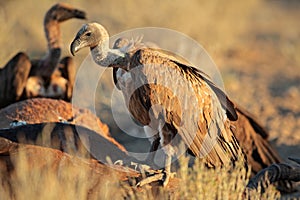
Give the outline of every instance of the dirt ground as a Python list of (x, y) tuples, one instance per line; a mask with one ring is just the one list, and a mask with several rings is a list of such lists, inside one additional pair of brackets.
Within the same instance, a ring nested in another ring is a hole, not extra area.
[[(232, 0), (226, 1), (202, 1), (192, 0), (183, 4), (181, 0), (170, 1), (136, 1), (132, 0), (121, 3), (120, 1), (98, 1), (94, 0), (86, 1), (79, 0), (75, 2), (65, 1), (88, 12), (88, 21), (96, 21), (105, 25), (112, 35), (131, 28), (150, 26), (170, 28), (188, 35), (204, 46), (218, 67), (222, 75), (226, 91), (232, 99), (255, 115), (259, 120), (270, 132), (270, 139), (285, 160), (289, 157), (300, 157), (300, 33), (299, 21), (300, 17), (300, 2), (296, 0), (255, 0), (247, 2), (240, 2)], [(45, 52), (46, 48), (42, 24), (44, 13), (56, 1), (32, 1), (26, 4), (17, 0), (11, 1), (0, 1), (0, 22), (2, 26), (0, 30), (0, 45), (2, 49), (0, 57), (0, 66), (4, 65), (11, 57), (19, 51), (26, 51), (30, 57), (39, 57)], [(101, 102), (97, 107), (100, 118), (109, 125), (112, 133), (119, 137), (119, 141), (130, 150), (140, 148), (147, 153), (148, 149), (143, 145), (136, 147), (134, 139), (124, 136), (120, 137), (120, 131), (116, 128), (110, 115), (105, 106), (106, 102)], [(62, 26), (63, 48), (63, 55), (69, 55), (69, 45), (75, 34), (84, 22), (72, 20), (72, 22), (67, 22)], [(81, 63), (88, 51), (82, 51), (76, 59), (77, 64)], [(106, 89), (112, 89), (111, 85)], [(146, 146), (147, 141), (143, 140)]]

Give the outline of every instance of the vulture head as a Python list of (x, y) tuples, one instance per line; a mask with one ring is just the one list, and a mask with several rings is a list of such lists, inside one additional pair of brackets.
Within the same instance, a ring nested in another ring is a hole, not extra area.
[(86, 13), (80, 10), (76, 9), (69, 5), (64, 3), (59, 3), (50, 8), (46, 14), (44, 19), (47, 24), (47, 21), (54, 20), (60, 22), (62, 22), (72, 18), (85, 19), (86, 19)]
[(89, 47), (92, 49), (99, 45), (104, 46), (108, 48), (108, 41), (109, 37), (108, 33), (105, 28), (101, 25), (97, 23), (87, 23), (89, 24), (84, 24), (80, 30), (78, 32), (70, 47), (70, 50), (73, 56), (74, 56), (76, 52), (85, 47)]

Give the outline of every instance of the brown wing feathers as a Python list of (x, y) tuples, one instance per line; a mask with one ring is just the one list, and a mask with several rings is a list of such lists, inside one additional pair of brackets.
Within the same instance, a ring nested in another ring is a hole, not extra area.
[[(148, 72), (145, 71), (147, 78), (159, 79), (169, 81), (171, 80), (175, 82), (175, 75), (181, 76), (179, 73), (187, 73), (183, 76), (193, 85), (198, 101), (202, 103), (198, 109), (201, 116), (200, 117), (196, 116), (194, 118), (190, 117), (191, 126), (195, 126), (198, 131), (195, 133), (186, 129), (190, 128), (189, 125), (182, 127), (178, 126), (178, 123), (172, 123), (172, 125), (176, 126), (178, 133), (196, 156), (200, 156), (200, 154), (207, 155), (206, 160), (213, 165), (220, 165), (217, 163), (226, 163), (237, 155), (239, 150), (239, 146), (234, 137), (229, 127), (219, 127), (217, 123), (224, 123), (225, 121), (220, 114), (215, 114), (222, 112), (221, 104), (219, 102), (220, 108), (213, 98), (217, 99), (217, 95), (213, 94), (213, 90), (208, 85), (192, 68), (187, 67), (183, 70), (182, 64), (181, 66), (166, 57), (163, 57), (160, 52), (155, 52), (152, 50), (143, 49), (137, 51), (131, 60), (132, 69), (135, 66), (154, 64)], [(148, 97), (151, 102), (149, 106), (159, 104), (166, 108), (165, 121), (171, 124), (174, 114), (178, 118), (181, 114), (180, 106), (173, 103), (169, 111), (168, 109), (170, 98), (175, 95), (168, 94), (168, 88), (164, 87), (164, 83), (160, 83), (163, 85), (150, 85), (150, 91)], [(223, 140), (217, 137), (217, 142), (213, 144), (215, 140), (214, 136), (208, 140), (204, 139), (207, 133), (208, 135), (211, 128), (213, 128), (212, 132), (216, 132), (222, 136)], [(140, 109), (136, 107), (132, 107), (131, 112), (138, 119), (141, 117)], [(174, 76), (170, 77), (157, 77), (160, 76), (168, 76), (168, 73), (172, 73), (168, 68), (174, 68)], [(195, 112), (196, 108), (192, 108), (194, 104), (190, 104), (190, 111), (185, 110), (185, 112)], [(219, 122), (214, 122), (214, 117), (220, 117)], [(199, 118), (204, 119), (204, 121), (198, 121)], [(154, 71), (160, 71), (153, 75)], [(189, 98), (186, 90), (185, 95)], [(179, 90), (184, 90), (181, 86)], [(148, 121), (143, 123), (147, 125)], [(148, 88), (140, 88), (145, 90)], [(155, 67), (161, 67), (159, 69)], [(140, 96), (141, 99), (144, 96)], [(221, 144), (223, 143), (229, 143), (227, 144)], [(188, 123), (187, 120), (184, 121)]]
[(31, 68), (31, 63), (27, 55), (21, 52), (16, 55), (6, 64), (4, 68), (0, 69), (0, 82), (1, 80), (0, 87), (0, 108), (8, 105), (15, 102), (15, 101), (20, 99), (21, 97), (26, 84), (27, 79)]

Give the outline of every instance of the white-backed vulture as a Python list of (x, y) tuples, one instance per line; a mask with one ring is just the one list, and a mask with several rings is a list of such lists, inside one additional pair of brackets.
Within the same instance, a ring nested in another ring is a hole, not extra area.
[(24, 53), (19, 53), (6, 64), (0, 71), (0, 108), (20, 100), (35, 97), (46, 97), (70, 100), (74, 81), (76, 68), (74, 63), (70, 57), (66, 57), (61, 60), (61, 46), (60, 23), (73, 18), (86, 19), (85, 12), (74, 8), (66, 4), (58, 3), (50, 8), (47, 12), (44, 18), (44, 28), (48, 46), (48, 51), (44, 57), (40, 59), (34, 59), (30, 60)]
[[(211, 81), (204, 77), (202, 72), (195, 68), (184, 64), (174, 57), (160, 50), (148, 48), (143, 48), (137, 49), (134, 53), (126, 52), (126, 53), (119, 49), (109, 49), (109, 35), (102, 25), (95, 23), (90, 23), (83, 26), (77, 34), (71, 45), (71, 53), (73, 54), (85, 47), (90, 47), (94, 61), (101, 66), (120, 68), (130, 74), (132, 80), (128, 87), (133, 88), (132, 95), (123, 93), (129, 110), (133, 117), (143, 125), (147, 134), (153, 134), (152, 150), (157, 150), (157, 141), (159, 141), (166, 155), (164, 167), (163, 185), (166, 185), (171, 175), (171, 167), (172, 157), (180, 153), (179, 146), (183, 141), (189, 151), (197, 157), (201, 157), (209, 167), (227, 165), (235, 161), (238, 157), (243, 158), (241, 149), (230, 127), (230, 120), (237, 120), (237, 115), (233, 103), (227, 98), (226, 94), (216, 87)], [(172, 84), (177, 86), (172, 88)]]
[[(252, 170), (252, 175), (273, 163), (279, 163), (281, 160), (276, 151), (268, 141), (268, 133), (249, 112), (233, 103), (229, 100), (225, 94), (218, 88), (201, 72), (180, 59), (169, 56), (156, 50), (157, 46), (145, 45), (138, 42), (122, 39), (118, 39), (115, 43), (112, 51), (108, 46), (108, 33), (100, 24), (92, 23), (83, 26), (77, 34), (70, 48), (73, 55), (82, 48), (86, 47), (90, 47), (95, 62), (103, 66), (108, 66), (113, 67), (113, 77), (116, 87), (122, 91), (130, 111), (133, 116), (146, 127), (149, 125), (149, 110), (152, 104), (162, 104), (167, 109), (164, 114), (164, 119), (167, 123), (163, 128), (162, 132), (170, 130), (172, 138), (177, 132), (184, 138), (186, 133), (182, 133), (178, 125), (182, 119), (178, 119), (174, 112), (178, 111), (176, 106), (170, 97), (165, 98), (169, 91), (157, 87), (153, 84), (148, 84), (138, 89), (133, 86), (138, 83), (144, 74), (147, 78), (150, 75), (158, 78), (165, 75), (169, 79), (175, 84), (179, 82), (174, 81), (178, 77), (167, 75), (166, 68), (173, 68), (186, 75), (185, 78), (189, 80), (198, 93), (208, 92), (211, 94), (210, 98), (216, 95), (216, 102), (211, 102), (211, 105), (221, 110), (226, 110), (227, 117), (224, 118), (226, 131), (220, 135), (219, 142), (231, 145), (235, 148), (232, 152), (233, 154), (237, 152), (239, 148), (235, 141), (235, 137), (246, 155), (248, 165), (250, 165)], [(291, 191), (292, 187), (291, 183), (287, 181), (282, 181), (279, 188), (284, 191)], [(153, 65), (153, 63), (158, 63), (162, 65), (158, 70), (159, 72), (155, 73), (155, 67), (148, 71), (144, 65), (147, 64)], [(193, 141), (190, 150), (196, 155), (199, 148)], [(159, 142), (154, 141), (150, 151), (155, 151), (158, 147)], [(133, 69), (139, 67), (138, 65), (142, 65), (138, 74), (134, 74)], [(155, 137), (165, 142), (165, 139), (160, 137), (165, 135), (164, 133)], [(198, 102), (206, 97), (198, 95)], [(204, 107), (198, 103), (194, 109)], [(201, 129), (197, 134), (199, 135), (203, 134)], [(208, 111), (203, 111), (203, 115), (207, 114)], [(211, 162), (209, 156), (206, 161)], [(130, 89), (137, 89), (135, 92)], [(234, 158), (237, 155), (230, 155)], [(217, 159), (212, 158), (213, 162)], [(211, 163), (213, 166), (217, 163)], [(192, 102), (190, 106), (194, 106)], [(231, 129), (227, 130), (227, 126)], [(161, 145), (169, 143), (167, 142)]]
[[(234, 106), (238, 115), (238, 119), (235, 121), (230, 121), (232, 130), (247, 157), (247, 161), (251, 168), (252, 173), (255, 174), (266, 167), (274, 163), (279, 163), (283, 161), (279, 156), (277, 152), (268, 141), (268, 132), (258, 121), (254, 116), (245, 109), (235, 103), (234, 102)], [(115, 41), (113, 48), (122, 50), (122, 48), (126, 49), (126, 46), (132, 44), (131, 50), (131, 54), (135, 52), (141, 48), (160, 48), (151, 44), (145, 44), (140, 41), (141, 40), (131, 41), (125, 38), (120, 38)], [(119, 90), (125, 90), (128, 85), (132, 80), (127, 79), (125, 84), (124, 80), (117, 73), (121, 73), (120, 68), (113, 68), (113, 79), (116, 86)], [(124, 74), (127, 71), (122, 71)], [(123, 84), (120, 86), (118, 85)]]

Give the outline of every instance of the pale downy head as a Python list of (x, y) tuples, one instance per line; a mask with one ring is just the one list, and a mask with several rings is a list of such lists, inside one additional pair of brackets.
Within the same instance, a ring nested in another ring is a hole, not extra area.
[(70, 47), (70, 50), (72, 54), (73, 55), (81, 49), (85, 47), (89, 47), (92, 49), (99, 45), (105, 45), (102, 43), (108, 43), (104, 46), (108, 45), (109, 36), (105, 28), (101, 25), (97, 23), (87, 23), (89, 24), (84, 24), (78, 32)]

